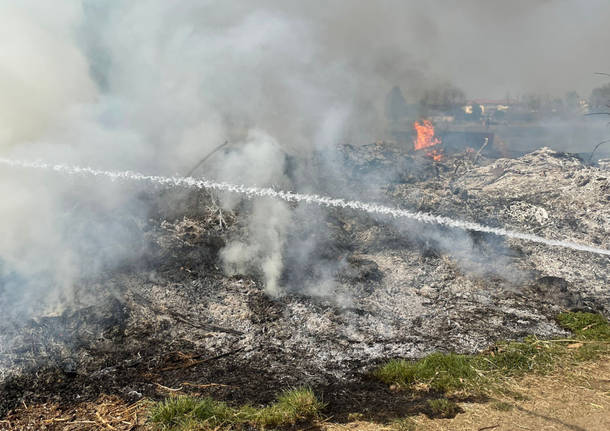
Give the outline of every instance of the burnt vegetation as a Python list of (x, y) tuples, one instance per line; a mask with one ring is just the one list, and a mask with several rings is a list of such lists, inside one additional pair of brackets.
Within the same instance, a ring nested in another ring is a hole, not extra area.
[[(64, 2), (0, 2), (0, 89), (0, 342), (0, 430), (222, 431), (229, 430), (331, 430), (370, 421), (366, 427), (413, 431), (423, 422), (454, 425), (480, 407), (489, 413), (522, 414), (561, 426), (571, 411), (525, 412), (523, 382), (588, 371), (596, 377), (572, 390), (600, 397), (577, 408), (583, 428), (605, 412), (610, 334), (610, 148), (608, 134), (610, 87), (607, 72), (589, 73), (585, 65), (605, 66), (598, 50), (610, 43), (607, 2), (549, 1), (494, 2), (470, 0), (453, 9), (439, 2), (334, 0), (321, 6), (307, 1), (108, 2), (77, 0)], [(480, 431), (502, 425), (489, 422)]]
[[(142, 258), (82, 284), (82, 292), (98, 295), (94, 305), (72, 305), (58, 315), (42, 316), (5, 329), (2, 335), (14, 341), (1, 357), (11, 372), (3, 377), (0, 407), (7, 418), (24, 403), (58, 403), (66, 408), (110, 394), (131, 403), (155, 402), (145, 408), (150, 425), (169, 430), (232, 428), (298, 427), (328, 416), (342, 422), (356, 416), (384, 423), (422, 413), (435, 417), (451, 417), (460, 412), (459, 403), (492, 399), (505, 380), (529, 373), (546, 373), (565, 364), (596, 359), (608, 354), (608, 302), (606, 258), (500, 239), (495, 236), (393, 222), (345, 210), (321, 211), (322, 223), (314, 229), (305, 224), (297, 226), (286, 243), (282, 282), (294, 288), (276, 299), (265, 294), (263, 273), (251, 272), (227, 274), (219, 255), (225, 245), (248, 232), (239, 219), (250, 210), (247, 202), (233, 211), (221, 211), (211, 195), (187, 192), (174, 196), (160, 190), (158, 196), (142, 195), (153, 204), (141, 238), (148, 245)], [(544, 149), (518, 159), (473, 158), (469, 152), (446, 154), (442, 161), (422, 160), (410, 176), (378, 187), (385, 203), (455, 215), (492, 225), (526, 228), (550, 237), (569, 228), (594, 243), (607, 244), (607, 234), (595, 219), (607, 210), (608, 173), (573, 156)], [(395, 147), (381, 143), (346, 154), (356, 180), (370, 162), (393, 164)], [(313, 234), (309, 255), (299, 252)], [(404, 153), (405, 162), (421, 156)], [(407, 419), (392, 426), (412, 426)], [(307, 389), (281, 392), (306, 385)]]

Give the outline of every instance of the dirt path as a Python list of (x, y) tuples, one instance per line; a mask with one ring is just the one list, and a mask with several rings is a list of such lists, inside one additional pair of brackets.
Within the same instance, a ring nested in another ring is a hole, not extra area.
[[(464, 412), (451, 419), (429, 419), (423, 414), (411, 418), (414, 428), (418, 431), (447, 430), (491, 430), (495, 431), (538, 430), (605, 431), (610, 430), (610, 358), (604, 358), (592, 364), (579, 365), (577, 369), (544, 377), (528, 376), (510, 387), (524, 396), (525, 400), (517, 401), (508, 397), (504, 398), (500, 397), (487, 403), (466, 403), (461, 405)], [(323, 428), (327, 431), (352, 430), (360, 430), (369, 431), (401, 429), (393, 426), (362, 422), (355, 422), (346, 424), (329, 424)]]

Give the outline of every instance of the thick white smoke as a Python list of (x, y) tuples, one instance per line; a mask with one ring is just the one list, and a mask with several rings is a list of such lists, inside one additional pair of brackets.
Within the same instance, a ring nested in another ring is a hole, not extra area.
[[(247, 273), (260, 268), (264, 276), (266, 289), (269, 294), (278, 295), (282, 292), (279, 283), (283, 267), (282, 253), (287, 230), (291, 222), (291, 212), (284, 201), (254, 201), (251, 209), (252, 213), (248, 221), (246, 241), (238, 240), (229, 243), (220, 254), (228, 273)], [(240, 182), (248, 183), (269, 184), (283, 180), (284, 156), (278, 144), (273, 138), (258, 130), (253, 130), (249, 134), (239, 153), (230, 153), (225, 157), (221, 177), (229, 181), (233, 178), (238, 178)], [(232, 208), (244, 197), (233, 193), (223, 193), (220, 198), (225, 207)]]
[(0, 145), (38, 138), (54, 127), (61, 116), (76, 105), (95, 101), (96, 91), (95, 85), (89, 74), (88, 60), (75, 43), (73, 32), (82, 19), (80, 7), (74, 2), (61, 2), (54, 5), (29, 1), (19, 2), (1, 1), (0, 6), (0, 26), (2, 30), (0, 41), (0, 90), (2, 94), (0, 105)]
[[(589, 61), (600, 57), (595, 49), (608, 43), (604, 12), (609, 8), (604, 2), (523, 2), (495, 13), (485, 2), (467, 1), (458, 10), (438, 3), (389, 0), (381, 2), (337, 0), (324, 3), (282, 0), (216, 2), (203, 0), (131, 2), (0, 0), (0, 91), (0, 151), (5, 157), (94, 166), (107, 170), (133, 169), (162, 175), (189, 171), (198, 160), (227, 139), (232, 150), (216, 154), (203, 168), (208, 178), (267, 187), (290, 187), (285, 176), (286, 154), (306, 154), (347, 141), (357, 144), (379, 137), (383, 128), (383, 95), (397, 83), (410, 95), (442, 81), (452, 80), (473, 95), (503, 96), (506, 90), (527, 91), (548, 84), (549, 89), (566, 87), (564, 79), (578, 83), (584, 63), (597, 70), (610, 70), (608, 63)], [(62, 299), (78, 277), (92, 275), (140, 253), (137, 230), (132, 227), (147, 211), (129, 191), (112, 185), (93, 189), (34, 174), (13, 171), (1, 172), (0, 233), (0, 278), (25, 303), (42, 292)], [(254, 202), (248, 225), (249, 238), (230, 244), (222, 254), (227, 271), (235, 271), (254, 266), (262, 268), (270, 290), (278, 291), (286, 229), (295, 220), (283, 201), (265, 200)], [(565, 46), (565, 38), (553, 45), (557, 34), (582, 34), (595, 46), (574, 42), (578, 48), (557, 74), (558, 64), (540, 55), (540, 48), (555, 53)], [(305, 167), (294, 168), (292, 182), (300, 190), (311, 190)], [(237, 205), (237, 196), (222, 194), (222, 204), (229, 209)], [(565, 32), (563, 24), (582, 28), (582, 32)], [(354, 196), (358, 190), (337, 190), (338, 195)], [(538, 43), (524, 44), (519, 35), (531, 42), (534, 32)], [(520, 65), (528, 64), (539, 73), (531, 74)], [(553, 17), (547, 26), (540, 25), (542, 17)], [(520, 54), (521, 61), (515, 62), (507, 52)]]

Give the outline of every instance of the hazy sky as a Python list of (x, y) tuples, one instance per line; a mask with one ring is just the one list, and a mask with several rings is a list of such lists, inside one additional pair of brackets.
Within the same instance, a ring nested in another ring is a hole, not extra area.
[(574, 89), (585, 95), (594, 87), (605, 81), (599, 76), (595, 76), (593, 72), (610, 72), (610, 56), (608, 50), (610, 43), (610, 0), (530, 1), (480, 1), (436, 2), (435, 7), (426, 10), (424, 14), (430, 22), (430, 38), (424, 43), (427, 52), (421, 54), (421, 59), (431, 70), (448, 75), (471, 96), (503, 96), (506, 91), (517, 92), (550, 92), (562, 94), (569, 89)]
[(378, 60), (381, 51), (388, 61), (384, 66), (396, 68), (397, 72), (413, 69), (428, 77), (451, 81), (463, 88), (470, 97), (504, 97), (508, 91), (513, 95), (529, 92), (549, 92), (561, 95), (572, 88), (587, 96), (593, 87), (605, 82), (601, 76), (594, 76), (594, 72), (610, 72), (610, 0), (518, 0), (504, 1), (474, 0), (446, 1), (393, 1), (340, 0), (303, 2), (269, 1), (264, 3), (316, 23), (319, 29), (319, 35), (336, 56)]

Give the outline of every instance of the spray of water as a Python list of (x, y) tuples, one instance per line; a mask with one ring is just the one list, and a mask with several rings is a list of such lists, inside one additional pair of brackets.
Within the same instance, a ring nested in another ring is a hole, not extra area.
[(600, 248), (568, 241), (548, 239), (536, 235), (487, 226), (471, 222), (457, 220), (422, 212), (417, 212), (353, 200), (347, 200), (312, 194), (303, 194), (269, 188), (252, 187), (222, 182), (216, 182), (201, 178), (185, 177), (174, 177), (147, 175), (129, 171), (110, 171), (91, 168), (59, 164), (51, 164), (39, 161), (30, 161), (0, 158), (0, 163), (13, 167), (43, 169), (50, 170), (69, 175), (85, 175), (99, 177), (106, 177), (112, 180), (121, 180), (153, 183), (171, 187), (184, 187), (222, 191), (241, 194), (248, 198), (263, 197), (282, 200), (289, 202), (302, 202), (324, 206), (346, 208), (399, 218), (406, 218), (425, 223), (437, 224), (459, 229), (490, 233), (495, 235), (581, 251), (610, 256), (610, 250)]

